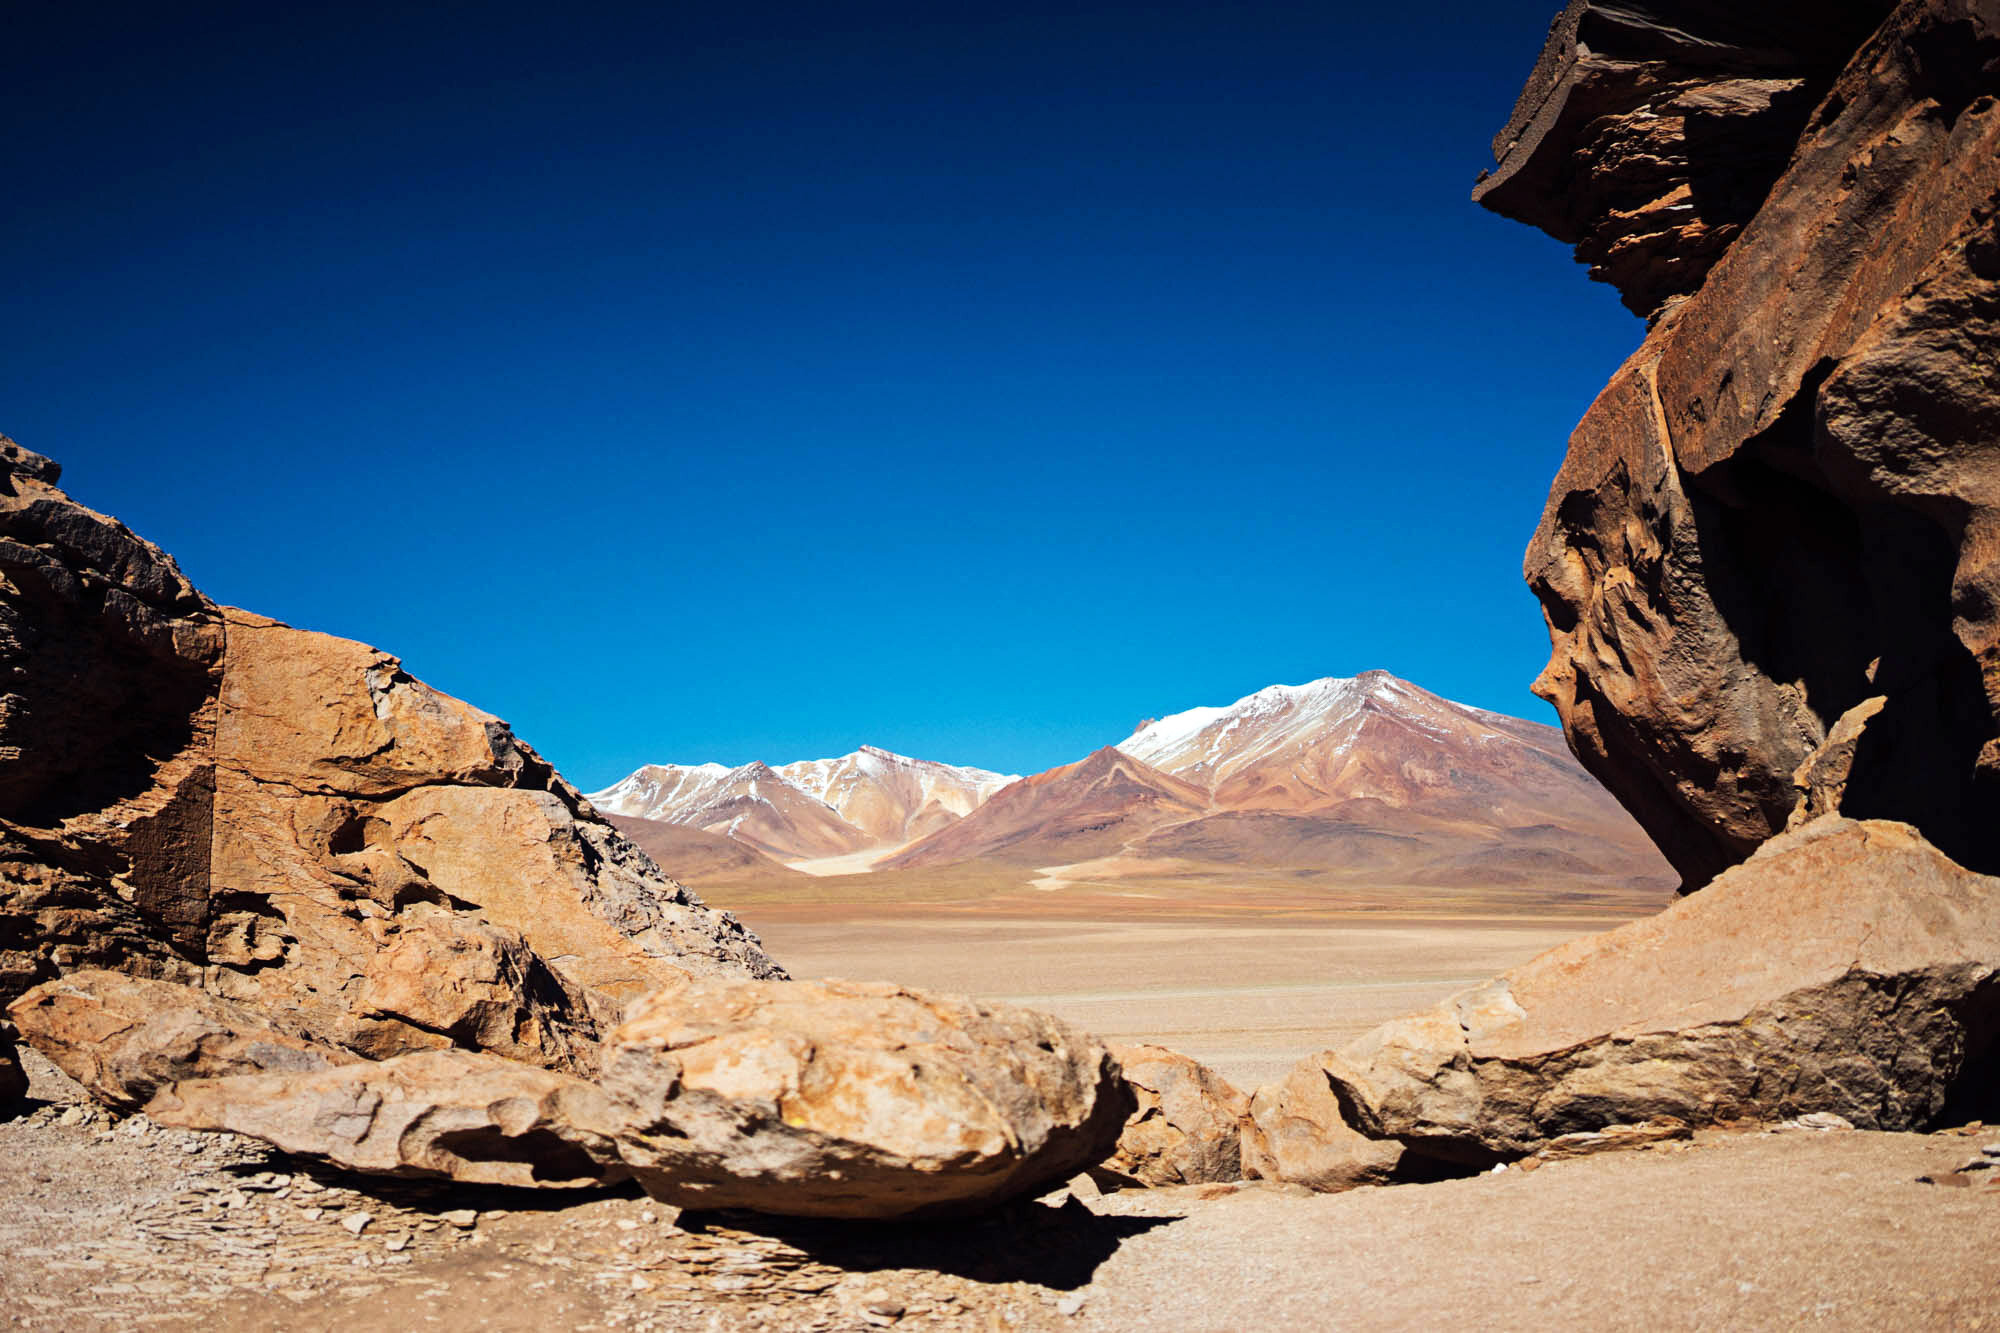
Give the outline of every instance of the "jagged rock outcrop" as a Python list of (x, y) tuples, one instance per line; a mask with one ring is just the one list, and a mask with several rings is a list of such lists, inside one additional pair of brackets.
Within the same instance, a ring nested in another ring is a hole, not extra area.
[(1104, 1046), (1042, 1014), (882, 984), (835, 981), (768, 983), (703, 980), (675, 993), (645, 999), (610, 1039), (602, 1085), (618, 1104), (617, 1151), (650, 1194), (685, 1207), (738, 1207), (802, 1216), (886, 1218), (971, 1212), (1067, 1179), (1110, 1153), (1134, 1102)]
[(1180, 1053), (1156, 1045), (1112, 1046), (1111, 1050), (1138, 1105), (1119, 1135), (1115, 1151), (1090, 1173), (1102, 1184), (1160, 1186), (1236, 1181), (1243, 1177), (1242, 1137), (1251, 1099), (1209, 1068)]
[(15, 1000), (5, 1011), (33, 1046), (104, 1104), (128, 1112), (140, 1109), (163, 1087), (182, 1080), (268, 1073), (305, 1073), (359, 1062), (354, 1054), (274, 1025), (272, 1017), (192, 987), (88, 968), (39, 985)]
[(270, 1142), (287, 1151), (324, 1158), (349, 1169), (376, 1174), (440, 1177), (473, 1183), (554, 1188), (592, 1187), (625, 1179), (609, 1137), (615, 1125), (610, 1104), (597, 1087), (579, 1079), (493, 1055), (463, 1050), (435, 1050), (299, 1074), (251, 1075), (178, 1082), (164, 1089), (144, 1107), (149, 1119), (171, 1127), (234, 1131)]
[[(1306, 1061), (1280, 1100), (1315, 1114), (1324, 1084), (1340, 1124), (1321, 1138), (1329, 1151), (1368, 1150), (1343, 1134), (1397, 1142), (1410, 1154), (1475, 1166), (1528, 1154), (1563, 1135), (1670, 1118), (1694, 1126), (1744, 1119), (1766, 1122), (1830, 1111), (1863, 1128), (1898, 1130), (1925, 1127), (1955, 1101), (1979, 1109), (2000, 1087), (2000, 882), (1952, 863), (1906, 825), (1833, 817), (1780, 837), (1706, 888), (1655, 917), (1566, 944), (1428, 1011), (1383, 1025), (1334, 1054)], [(1302, 1169), (1280, 1167), (1280, 1177), (1313, 1181)]]
[(1742, 5), (1700, 0), (1572, 0), (1552, 25), (1543, 53), (1511, 117), (1492, 145), (1497, 166), (1482, 177), (1473, 197), (1490, 209), (1537, 227), (1573, 246), (1593, 277), (1617, 287), (1630, 309), (1643, 315), (1693, 291), (1754, 214), (1785, 167), (1814, 107), (1861, 40), (1891, 10), (1890, 0), (1830, 0)]
[[(1601, 233), (1609, 273), (1631, 228), (1639, 309), (1667, 291), (1694, 293), (1665, 312), (1576, 429), (1525, 565), (1550, 627), (1553, 657), (1535, 688), (1556, 705), (1575, 753), (1631, 810), (1695, 889), (1791, 824), (1824, 812), (1907, 821), (1965, 866), (2000, 871), (2000, 377), (2000, 0), (1905, 0), (1872, 29), (1872, 5), (1746, 7), (1659, 0), (1639, 6), (1572, 5), (1502, 144), (1502, 168), (1481, 187), (1483, 201), (1562, 236)], [(1593, 101), (1603, 83), (1644, 85), (1655, 45), (1673, 62), (1725, 57), (1732, 76), (1789, 66), (1800, 83), (1763, 112), (1672, 130), (1652, 101)], [(1736, 183), (1675, 196), (1599, 185), (1659, 156), (1658, 134), (1677, 135), (1688, 160), (1729, 162)], [(1759, 202), (1733, 239), (1706, 221), (1703, 194)], [(1852, 54), (1828, 87), (1821, 74), (1845, 47)]]
[(636, 994), (683, 984), (690, 975), (782, 975), (732, 916), (710, 911), (595, 815), (581, 796), (495, 718), (414, 681), (392, 656), (209, 603), (158, 548), (64, 495), (55, 463), (0, 439), (0, 1004), (62, 973), (98, 966), (195, 986), (285, 1020), (294, 1031), (375, 1058), (450, 1045), (480, 1049), (551, 1068), (588, 1071), (598, 1038)]

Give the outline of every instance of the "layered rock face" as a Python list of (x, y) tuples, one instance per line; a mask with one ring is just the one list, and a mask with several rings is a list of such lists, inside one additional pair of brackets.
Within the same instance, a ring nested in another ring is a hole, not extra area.
[(498, 720), (421, 684), (380, 651), (214, 605), (193, 588), (163, 552), (58, 490), (56, 464), (0, 440), (0, 1003), (57, 974), (98, 966), (192, 986), (284, 1019), (294, 1032), (373, 1058), (455, 1044), (554, 1068), (587, 1071), (599, 1037), (635, 995), (707, 975), (782, 975), (735, 919), (709, 910), (597, 817), (579, 795)]
[[(1637, 817), (1695, 889), (1790, 825), (1827, 812), (1904, 821), (1968, 867), (2000, 871), (2000, 377), (2000, 1), (1910, 0), (1881, 15), (1870, 5), (1739, 7), (1657, 0), (1641, 6), (1576, 4), (1564, 15), (1479, 195), (1485, 203), (1572, 240), (1646, 312), (1676, 296), (1576, 430), (1525, 564), (1551, 630), (1553, 657), (1535, 688), (1558, 707), (1573, 750)], [(1720, 120), (1674, 124), (1659, 96), (1729, 104)], [(1790, 83), (1763, 99), (1772, 70)]]
[(1953, 1105), (1984, 1112), (2000, 1086), (2000, 880), (1957, 867), (1906, 825), (1834, 817), (1784, 835), (1698, 893), (1651, 918), (1565, 945), (1423, 1013), (1386, 1024), (1340, 1050), (1312, 1057), (1253, 1103), (1258, 1173), (1332, 1189), (1410, 1172), (1413, 1157), (1473, 1167), (1534, 1153), (1564, 1136), (1650, 1122), (1696, 1126), (1831, 1112), (1864, 1129), (1924, 1128)]
[(1492, 144), (1497, 166), (1482, 177), (1473, 197), (1494, 211), (1541, 228), (1572, 246), (1595, 278), (1617, 287), (1629, 308), (1642, 315), (1692, 291), (1757, 210), (1787, 162), (1812, 110), (1858, 44), (1892, 7), (1887, 0), (1735, 5), (1707, 0), (1573, 0), (1553, 23), (1544, 51), (1511, 118)]

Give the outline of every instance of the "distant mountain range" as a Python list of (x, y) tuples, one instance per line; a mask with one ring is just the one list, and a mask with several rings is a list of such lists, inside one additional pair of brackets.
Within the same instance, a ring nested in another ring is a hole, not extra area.
[(1266, 689), (1224, 707), (1196, 708), (1158, 719), (1074, 764), (1022, 778), (906, 757), (870, 746), (836, 759), (768, 765), (650, 765), (589, 799), (683, 879), (738, 878), (795, 865), (820, 873), (935, 871), (970, 865), (1019, 868), (1049, 883), (1245, 872), (1370, 877), (1384, 882), (1445, 887), (1584, 883), (1666, 889), (1675, 878), (1633, 821), (1569, 754), (1558, 729), (1455, 703), (1380, 670)]
[(1012, 776), (906, 757), (870, 745), (840, 758), (792, 762), (775, 768), (756, 761), (733, 769), (711, 763), (692, 766), (648, 765), (588, 799), (602, 812), (722, 834), (781, 862), (836, 857), (874, 849), (887, 852), (954, 824), (1016, 779)]

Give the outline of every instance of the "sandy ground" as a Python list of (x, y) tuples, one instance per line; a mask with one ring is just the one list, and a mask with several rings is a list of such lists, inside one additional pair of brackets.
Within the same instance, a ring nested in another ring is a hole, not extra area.
[(877, 978), (1023, 1004), (1056, 1014), (1113, 1042), (1155, 1041), (1194, 1056), (1246, 1089), (1275, 1079), (1307, 1053), (1345, 1042), (1378, 1023), (1432, 1003), (1574, 936), (1618, 924), (1615, 918), (1533, 917), (1470, 919), (1416, 916), (1271, 914), (1251, 917), (1206, 915), (1032, 918), (1011, 907), (973, 912), (908, 904), (891, 910), (744, 909), (742, 916), (795, 975)]

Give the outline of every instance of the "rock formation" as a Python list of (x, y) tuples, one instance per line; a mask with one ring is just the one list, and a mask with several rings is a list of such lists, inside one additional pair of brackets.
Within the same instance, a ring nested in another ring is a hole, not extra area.
[(88, 968), (39, 985), (14, 1001), (7, 1011), (32, 1044), (101, 1102), (125, 1112), (139, 1110), (163, 1087), (182, 1080), (264, 1073), (305, 1073), (359, 1062), (359, 1056), (275, 1025), (272, 1017), (192, 987)]
[(835, 981), (776, 983), (706, 981), (644, 1001), (612, 1036), (602, 1081), (619, 1106), (618, 1152), (650, 1194), (686, 1207), (735, 1207), (825, 1217), (890, 1217), (965, 1212), (1057, 1183), (1100, 1161), (1114, 1145), (1134, 1103), (1104, 1046), (1041, 1014), (886, 985)]
[(1578, 2), (1564, 12), (1478, 193), (1483, 203), (1568, 239), (1655, 324), (1576, 429), (1525, 565), (1550, 627), (1554, 654), (1536, 689), (1558, 707), (1573, 750), (1651, 832), (1692, 890), (1791, 824), (1825, 812), (1906, 821), (1967, 867), (2000, 871), (2000, 379), (2000, 5), (1991, 0), (1736, 7), (1677, 0), (1615, 6)]
[(0, 1003), (62, 973), (95, 966), (191, 985), (276, 1016), (317, 1039), (374, 1058), (456, 1044), (556, 1069), (587, 1070), (599, 1036), (635, 995), (699, 975), (778, 976), (777, 968), (733, 918), (707, 909), (613, 830), (501, 721), (416, 682), (386, 653), (209, 603), (160, 550), (61, 492), (55, 463), (0, 440)]
[[(2000, 881), (1957, 867), (1906, 825), (1834, 817), (1781, 836), (1703, 890), (1655, 917), (1572, 942), (1423, 1013), (1384, 1025), (1339, 1051), (1309, 1060), (1252, 1108), (1273, 1175), (1323, 1187), (1372, 1178), (1384, 1143), (1422, 1157), (1474, 1167), (1533, 1153), (1561, 1136), (1647, 1122), (1775, 1121), (1806, 1113), (1835, 1113), (1858, 1127), (1890, 1130), (1926, 1127), (1955, 1101), (1978, 1109), (2000, 1085)], [(1283, 1137), (1291, 1121), (1308, 1127), (1290, 1147)]]
[(1573, 0), (1552, 24), (1547, 43), (1511, 118), (1492, 143), (1497, 168), (1483, 175), (1473, 197), (1498, 213), (1527, 222), (1574, 246), (1593, 277), (1617, 287), (1629, 308), (1643, 315), (1693, 290), (1754, 214), (1786, 165), (1813, 109), (1860, 42), (1891, 8), (1887, 0), (1830, 0), (1817, 4), (1726, 5), (1707, 0)]
[(1119, 1136), (1115, 1151), (1090, 1173), (1101, 1183), (1150, 1187), (1234, 1181), (1243, 1178), (1242, 1137), (1251, 1099), (1211, 1070), (1184, 1055), (1153, 1044), (1111, 1048), (1138, 1105)]

